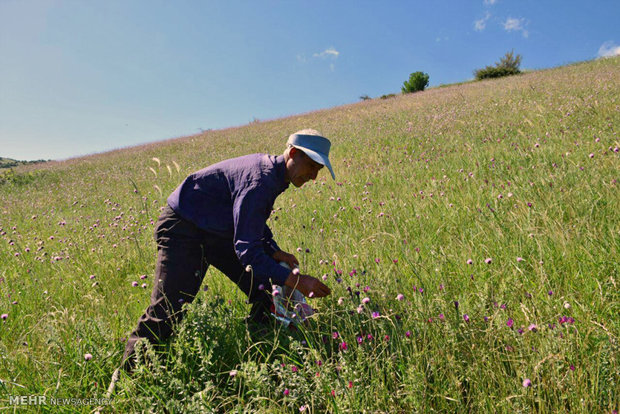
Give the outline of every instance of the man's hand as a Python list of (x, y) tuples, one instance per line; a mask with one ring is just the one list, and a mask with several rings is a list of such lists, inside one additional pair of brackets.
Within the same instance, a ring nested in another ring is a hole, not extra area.
[(299, 263), (296, 257), (292, 254), (282, 251), (276, 251), (272, 256), (273, 259), (278, 262), (284, 262), (288, 264), (291, 269), (293, 269), (299, 266)]
[(330, 288), (324, 284), (320, 280), (308, 275), (298, 274), (296, 275), (291, 272), (285, 282), (285, 286), (298, 290), (307, 297), (315, 297), (319, 298), (324, 297), (330, 294)]

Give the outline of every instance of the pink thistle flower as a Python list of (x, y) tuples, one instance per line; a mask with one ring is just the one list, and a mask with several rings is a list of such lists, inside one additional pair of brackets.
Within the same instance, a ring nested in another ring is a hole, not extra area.
[(291, 366), (291, 371), (295, 373), (298, 372), (298, 368), (294, 365)]
[(404, 299), (404, 295), (402, 294), (398, 294), (396, 298), (399, 301), (403, 301)]
[(463, 319), (467, 322), (469, 322), (470, 318), (469, 318), (468, 314), (463, 314)]
[(348, 386), (348, 388), (353, 388), (353, 382), (351, 381), (349, 381)]
[(492, 262), (492, 258), (486, 258), (485, 261), (486, 264), (490, 264)]
[(506, 323), (506, 324), (509, 328), (513, 328), (512, 327), (514, 323), (513, 319), (511, 318), (509, 318)]
[(344, 351), (345, 351), (349, 348), (348, 347), (347, 343), (343, 341), (340, 345), (340, 349)]
[(283, 391), (284, 396), (288, 396), (290, 393), (289, 389), (288, 388)]
[(360, 314), (362, 313), (364, 309), (362, 305), (359, 305), (357, 309), (357, 313)]
[(8, 318), (8, 314), (7, 313), (3, 313), (5, 314), (0, 315), (0, 319), (5, 320), (9, 319)]
[(532, 385), (532, 384), (530, 380), (530, 379), (525, 378), (527, 379), (524, 379), (523, 383), (523, 387), (525, 388), (533, 386)]
[(230, 377), (235, 377), (237, 375), (238, 371), (236, 370), (231, 370), (229, 374)]
[(367, 297), (366, 297), (362, 299), (362, 303), (364, 304), (368, 304), (370, 301), (371, 300)]
[(405, 334), (406, 337), (409, 338), (411, 337), (411, 331), (406, 331)]
[(375, 261), (378, 265), (380, 263), (380, 259), (378, 258), (376, 258)]
[(333, 332), (332, 335), (333, 339), (337, 339), (339, 336), (338, 332)]
[(144, 289), (148, 288), (147, 287), (147, 284), (145, 283), (144, 283), (140, 286)]
[(516, 258), (517, 262), (521, 262), (525, 260), (521, 257), (518, 257)]
[(134, 287), (137, 287), (138, 286), (138, 282), (136, 281), (134, 281), (130, 284)]
[(358, 345), (361, 345), (363, 342), (363, 337), (361, 336), (359, 336), (356, 338)]
[(84, 359), (87, 361), (91, 360), (93, 356), (91, 355), (93, 354), (87, 353), (85, 354), (84, 355)]
[(337, 300), (338, 305), (342, 305), (344, 301), (344, 297), (339, 297), (338, 302)]
[(473, 264), (473, 260), (472, 259), (468, 259), (466, 263), (469, 265), (472, 265)]
[(528, 330), (532, 332), (537, 332), (537, 325), (533, 323), (528, 326)]
[(594, 154), (592, 153), (590, 153), (589, 156), (589, 158), (592, 158), (590, 159), (594, 158)]
[(372, 318), (375, 319), (380, 317), (380, 313), (377, 311), (373, 312), (372, 313)]

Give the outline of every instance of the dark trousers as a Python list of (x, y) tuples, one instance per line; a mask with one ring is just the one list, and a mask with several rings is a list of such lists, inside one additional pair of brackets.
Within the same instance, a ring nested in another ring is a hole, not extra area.
[(245, 271), (235, 252), (232, 240), (211, 235), (177, 215), (170, 207), (166, 206), (158, 220), (155, 231), (155, 237), (158, 248), (158, 254), (153, 287), (149, 305), (145, 312), (139, 319), (137, 326), (128, 339), (123, 358), (124, 369), (133, 369), (134, 347), (138, 341), (145, 339), (154, 344), (167, 339), (173, 332), (174, 325), (181, 321), (183, 315), (182, 304), (191, 303), (199, 290), (208, 267), (212, 265), (223, 273), (231, 280), (246, 294), (253, 305), (249, 319), (258, 323), (267, 322), (271, 299), (267, 292), (271, 292), (271, 286), (265, 286), (261, 291), (257, 282), (252, 280), (252, 274)]

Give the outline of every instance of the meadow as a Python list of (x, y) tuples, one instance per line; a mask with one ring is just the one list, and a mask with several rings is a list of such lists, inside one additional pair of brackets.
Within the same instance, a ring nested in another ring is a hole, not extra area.
[[(620, 333), (619, 256), (620, 238), (619, 179), (620, 57), (615, 57), (498, 79), (430, 89), (424, 92), (359, 103), (60, 162), (20, 167), (0, 181), (0, 408), (17, 412), (91, 412), (103, 403), (103, 412), (334, 412), (460, 412), (613, 413), (620, 407), (619, 337)], [(123, 375), (111, 400), (17, 406), (10, 396), (89, 399), (103, 399), (113, 371), (119, 364), (126, 339), (149, 302), (155, 262), (154, 224), (169, 195), (186, 175), (217, 161), (254, 152), (280, 154), (290, 132), (313, 127), (331, 139), (335, 182), (326, 171), (300, 189), (291, 187), (277, 199), (269, 224), (280, 247), (298, 256), (302, 272), (323, 278), (333, 291), (326, 299), (308, 299), (317, 312), (309, 324), (294, 332), (280, 327), (257, 342), (251, 340), (243, 321), (250, 307), (228, 278), (210, 268), (200, 292), (174, 336), (161, 351), (145, 345), (138, 350), (147, 357), (132, 376)]]

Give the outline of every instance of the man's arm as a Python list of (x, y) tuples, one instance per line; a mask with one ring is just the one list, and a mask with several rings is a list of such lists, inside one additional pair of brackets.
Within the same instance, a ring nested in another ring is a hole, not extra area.
[(243, 266), (251, 265), (258, 283), (266, 283), (270, 277), (274, 283), (282, 286), (292, 272), (280, 265), (266, 253), (263, 242), (265, 233), (266, 221), (270, 213), (271, 204), (266, 190), (256, 184), (247, 188), (235, 197), (233, 204), (234, 240), (234, 247), (237, 255)]
[(264, 228), (263, 243), (264, 250), (265, 250), (269, 256), (273, 257), (274, 253), (282, 250), (277, 244), (273, 238), (273, 234), (268, 225), (266, 223)]

